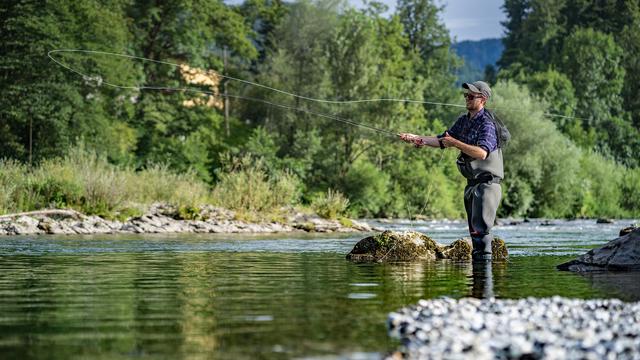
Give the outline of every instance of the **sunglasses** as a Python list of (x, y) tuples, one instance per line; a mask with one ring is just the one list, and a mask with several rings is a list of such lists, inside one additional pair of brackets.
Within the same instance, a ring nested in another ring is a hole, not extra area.
[(467, 100), (473, 100), (477, 98), (483, 98), (483, 95), (475, 95), (467, 93), (463, 93), (464, 98)]

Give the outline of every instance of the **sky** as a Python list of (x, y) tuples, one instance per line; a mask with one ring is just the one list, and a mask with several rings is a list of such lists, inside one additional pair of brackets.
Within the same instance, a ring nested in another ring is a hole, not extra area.
[[(504, 30), (500, 22), (507, 18), (501, 8), (505, 0), (435, 0), (436, 4), (444, 6), (444, 10), (441, 16), (445, 25), (449, 30), (452, 37), (458, 41), (469, 40), (477, 40), (489, 38), (498, 38), (503, 37)], [(396, 0), (378, 0), (389, 6), (391, 13), (394, 9), (396, 4)], [(362, 0), (348, 0), (351, 4), (357, 7), (362, 6)]]
[(506, 17), (501, 7), (505, 0), (451, 0), (441, 2), (445, 7), (442, 17), (444, 23), (449, 30), (452, 37), (455, 37), (457, 41), (468, 40), (478, 40), (488, 38), (499, 38), (504, 36), (504, 28), (500, 23), (506, 19)]
[[(500, 22), (505, 20), (506, 17), (501, 8), (504, 0), (434, 0), (437, 5), (444, 6), (444, 10), (441, 16), (445, 25), (449, 30), (451, 35), (456, 41), (471, 40), (477, 40), (489, 38), (502, 38), (504, 30)], [(396, 0), (376, 0), (382, 2), (389, 6), (389, 13), (393, 12), (396, 4)], [(348, 0), (350, 4), (356, 7), (363, 7), (363, 0)], [(222, 0), (232, 5), (242, 3), (242, 0)]]

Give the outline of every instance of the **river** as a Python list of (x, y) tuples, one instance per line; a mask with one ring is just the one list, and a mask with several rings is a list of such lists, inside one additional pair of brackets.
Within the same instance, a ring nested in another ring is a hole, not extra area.
[[(556, 270), (554, 266), (617, 237), (617, 231), (635, 221), (618, 221), (614, 224), (596, 224), (594, 220), (535, 221), (495, 227), (495, 233), (506, 240), (511, 254), (508, 262), (482, 266), (447, 261), (385, 264), (357, 264), (346, 261), (345, 256), (365, 234), (285, 234), (265, 236), (231, 235), (131, 235), (7, 237), (0, 239), (0, 357), (66, 359), (82, 358), (305, 359), (378, 359), (400, 345), (387, 336), (385, 322), (388, 313), (423, 298), (446, 296), (457, 298), (468, 296), (506, 298), (561, 296), (585, 298), (617, 297), (627, 301), (640, 301), (640, 278), (637, 273), (580, 275)], [(371, 221), (373, 225), (395, 230), (418, 230), (445, 244), (465, 235), (465, 224), (460, 221)]]

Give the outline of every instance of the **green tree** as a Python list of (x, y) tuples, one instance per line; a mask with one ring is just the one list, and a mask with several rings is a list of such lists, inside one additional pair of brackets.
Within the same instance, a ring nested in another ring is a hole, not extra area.
[[(241, 15), (220, 1), (187, 0), (169, 2), (141, 1), (130, 7), (128, 13), (133, 21), (131, 30), (135, 37), (134, 45), (139, 55), (149, 59), (169, 62), (184, 63), (190, 66), (220, 70), (222, 66), (222, 48), (228, 48), (233, 56), (239, 56), (250, 60), (257, 56), (257, 51), (248, 38), (250, 31)], [(153, 162), (168, 162), (177, 169), (195, 168), (204, 179), (209, 178), (215, 150), (222, 139), (220, 125), (222, 118), (217, 110), (205, 107), (189, 108), (182, 105), (187, 95), (181, 92), (156, 91), (141, 93), (138, 100), (134, 123), (139, 135), (136, 151), (140, 163)], [(144, 71), (143, 85), (181, 88), (194, 86), (185, 84), (176, 66), (146, 61), (141, 64)]]
[[(128, 100), (130, 91), (95, 87), (97, 82), (82, 78), (58, 66), (47, 57), (47, 52), (58, 48), (105, 50), (126, 49), (130, 38), (123, 12), (128, 1), (94, 1), (78, 2), (52, 1), (41, 4), (25, 1), (17, 1), (6, 4), (0, 12), (0, 31), (3, 35), (1, 50), (3, 55), (0, 59), (0, 85), (4, 90), (0, 103), (0, 156), (31, 161), (53, 156), (61, 156), (80, 141), (89, 146), (94, 146), (114, 160), (127, 161), (133, 140), (130, 129), (125, 122), (131, 113), (131, 104)], [(132, 67), (121, 63), (115, 58), (94, 58), (79, 54), (58, 54), (57, 59), (103, 78), (109, 78), (115, 82), (128, 83), (137, 73)], [(116, 132), (125, 135), (111, 139)]]
[[(257, 82), (304, 97), (327, 98), (330, 84), (327, 76), (325, 47), (332, 35), (337, 22), (337, 7), (340, 5), (332, 1), (323, 1), (317, 2), (302, 1), (292, 4), (287, 14), (274, 31), (273, 49), (268, 49), (268, 59), (257, 69), (261, 72), (256, 77)], [(295, 134), (299, 127), (305, 131), (311, 131), (317, 126), (320, 119), (308, 116), (305, 112), (286, 110), (264, 104), (253, 104), (245, 103), (243, 107), (243, 116), (253, 120), (254, 125), (263, 125), (271, 131), (278, 133), (281, 137), (283, 147), (281, 155), (286, 155), (296, 141)], [(321, 112), (325, 111), (326, 107), (300, 98), (261, 88), (248, 88), (247, 92), (252, 98), (265, 99), (277, 104), (282, 104), (302, 109), (311, 109)]]
[[(640, 47), (640, 38), (637, 30), (640, 23), (640, 4), (635, 0), (607, 0), (603, 1), (569, 0), (556, 1), (544, 0), (506, 0), (504, 6), (507, 18), (504, 24), (507, 30), (504, 53), (499, 62), (501, 66), (499, 79), (511, 79), (527, 85), (550, 103), (552, 111), (564, 113), (563, 105), (552, 99), (554, 91), (560, 91), (559, 86), (566, 88), (561, 98), (566, 98), (568, 87), (558, 80), (564, 75), (568, 78), (575, 94), (577, 118), (559, 125), (561, 129), (584, 148), (596, 147), (604, 154), (615, 157), (617, 161), (633, 166), (639, 163), (631, 153), (640, 151), (635, 140), (640, 134), (637, 129), (639, 124), (637, 92), (640, 87), (637, 77), (640, 69), (637, 54)], [(555, 78), (554, 90), (542, 84)], [(554, 75), (555, 70), (562, 75)], [(549, 76), (553, 77), (546, 80), (542, 79)]]
[[(448, 29), (444, 25), (439, 16), (443, 8), (436, 5), (433, 0), (399, 0), (397, 4), (396, 16), (398, 16), (403, 26), (405, 35), (408, 39), (407, 50), (418, 58), (413, 61), (416, 63), (414, 76), (419, 77), (416, 81), (425, 82), (423, 97), (426, 101), (454, 102), (458, 92), (451, 86), (455, 81), (455, 70), (463, 64), (451, 50), (451, 40)], [(426, 112), (434, 118), (444, 117), (448, 118), (454, 115), (450, 108), (435, 107), (431, 105), (425, 105)], [(474, 81), (479, 79), (468, 79), (468, 81)]]
[(625, 71), (621, 64), (623, 51), (615, 42), (612, 36), (590, 29), (577, 28), (566, 40), (562, 49), (561, 68), (574, 85), (577, 99), (577, 115), (588, 119), (586, 126), (599, 126), (598, 122), (603, 120), (607, 114), (618, 115), (622, 112), (622, 99), (621, 94), (624, 83)]
[(275, 31), (284, 19), (288, 11), (288, 7), (280, 0), (246, 0), (241, 5), (239, 9), (245, 20), (249, 26), (253, 31), (252, 39), (255, 44), (259, 54), (256, 65), (261, 64), (265, 61), (267, 55), (274, 47), (275, 35)]
[(640, 57), (637, 55), (640, 54), (640, 23), (640, 5), (636, 2), (625, 2), (629, 5), (626, 11), (633, 16), (630, 21), (624, 25), (624, 27), (617, 37), (617, 42), (624, 50), (622, 62), (625, 69), (625, 81), (623, 89), (624, 108), (632, 115), (632, 124), (636, 129), (640, 129), (640, 98), (637, 93), (640, 93)]
[(513, 64), (519, 64), (528, 69), (536, 71), (545, 70), (546, 65), (555, 60), (561, 48), (562, 38), (566, 33), (565, 19), (560, 15), (565, 5), (566, 0), (506, 0), (503, 6), (508, 18), (503, 24), (507, 30), (504, 40), (505, 51), (499, 62), (500, 66), (506, 68)]
[(494, 88), (494, 107), (511, 132), (512, 138), (504, 153), (505, 173), (503, 206), (500, 211), (503, 215), (517, 215), (557, 217), (572, 216), (575, 210), (578, 180), (575, 175), (580, 169), (579, 162), (580, 150), (558, 131), (552, 121), (543, 115), (547, 110), (543, 103), (534, 100), (527, 89), (512, 82), (499, 82)]

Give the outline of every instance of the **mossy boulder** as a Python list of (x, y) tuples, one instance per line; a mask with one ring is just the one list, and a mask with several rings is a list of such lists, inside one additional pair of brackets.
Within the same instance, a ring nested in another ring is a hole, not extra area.
[(374, 261), (398, 261), (421, 260), (436, 260), (437, 242), (425, 235), (417, 232), (411, 231), (401, 232), (385, 231), (383, 232), (363, 239), (358, 242), (347, 256), (348, 260), (369, 262)]
[[(467, 238), (459, 239), (448, 245), (439, 244), (426, 235), (412, 231), (400, 232), (387, 231), (365, 238), (358, 242), (347, 256), (348, 260), (367, 262), (428, 260), (447, 259), (458, 261), (471, 260), (472, 245), (471, 240)], [(504, 240), (496, 237), (492, 243), (493, 257), (497, 260), (502, 260), (508, 258), (508, 252)]]
[(472, 251), (472, 244), (470, 239), (458, 239), (453, 242), (449, 245), (445, 246), (441, 245), (440, 258), (444, 259), (459, 260), (470, 260)]
[(494, 237), (493, 241), (492, 242), (492, 252), (493, 260), (506, 260), (508, 257), (508, 250), (506, 244), (504, 240), (498, 237)]
[[(455, 241), (448, 245), (442, 245), (438, 244), (438, 259), (448, 259), (458, 261), (472, 260), (472, 243), (470, 238), (462, 238)], [(508, 256), (508, 250), (505, 242), (502, 238), (495, 237), (492, 242), (492, 252), (494, 260), (505, 260)]]

